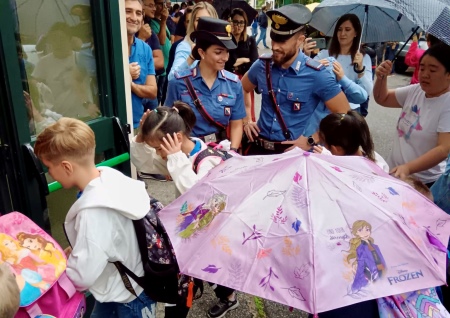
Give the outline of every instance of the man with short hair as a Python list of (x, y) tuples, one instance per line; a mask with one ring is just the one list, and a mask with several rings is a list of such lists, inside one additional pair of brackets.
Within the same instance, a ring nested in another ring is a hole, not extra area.
[[(167, 26), (167, 21), (169, 14), (169, 12), (164, 4), (164, 0), (155, 0), (155, 6), (156, 8), (154, 17), (150, 21), (150, 26), (153, 32), (157, 34), (160, 43), (164, 58), (164, 68), (166, 69), (167, 67), (171, 45), (170, 33)], [(158, 89), (157, 94), (158, 103), (160, 102), (162, 94), (162, 90), (164, 83), (166, 80), (166, 72), (165, 72), (158, 76), (158, 81), (157, 85)]]
[[(153, 33), (150, 25), (151, 19), (155, 17), (156, 6), (154, 0), (143, 0), (144, 17), (144, 21), (143, 25), (137, 34), (138, 38), (144, 41), (149, 45), (152, 50), (156, 75), (156, 81), (158, 81), (158, 75), (165, 73), (164, 62), (164, 58), (159, 41), (158, 37), (154, 31)], [(148, 110), (148, 109), (152, 110), (158, 107), (158, 98), (150, 99), (145, 98), (143, 101), (144, 111)]]
[(143, 25), (137, 34), (138, 38), (146, 42), (151, 48), (154, 61), (155, 70), (156, 72), (164, 70), (164, 58), (159, 41), (158, 36), (154, 33), (150, 27), (151, 19), (155, 17), (156, 6), (154, 0), (143, 0), (144, 20)]
[(143, 114), (142, 98), (147, 98), (152, 99), (156, 98), (157, 90), (153, 58), (151, 48), (143, 41), (134, 36), (141, 28), (143, 20), (143, 11), (142, 0), (125, 0), (126, 19), (129, 61), (129, 68), (131, 80), (132, 101), (133, 119), (133, 128), (137, 129), (141, 118)]
[[(311, 17), (311, 13), (305, 6), (298, 4), (292, 4), (266, 12), (272, 21), (271, 35), (273, 56), (264, 56), (254, 63), (242, 79), (242, 83), (244, 91), (247, 116), (244, 120), (244, 130), (250, 142), (244, 148), (245, 154), (271, 154), (280, 153), (293, 146), (309, 150), (318, 140), (317, 136), (302, 137), (302, 134), (318, 104), (322, 101), (331, 112), (345, 113), (350, 109), (348, 101), (333, 75), (324, 68), (320, 63), (309, 58), (300, 49), (305, 39), (305, 28)], [(251, 121), (251, 103), (250, 94), (256, 87), (261, 94), (262, 101), (260, 118), (257, 123)]]
[(260, 35), (256, 43), (256, 45), (257, 47), (262, 40), (264, 47), (264, 48), (268, 49), (269, 48), (266, 43), (266, 33), (268, 26), (268, 18), (266, 14), (266, 6), (263, 6), (259, 15), (258, 16), (258, 22), (260, 30)]

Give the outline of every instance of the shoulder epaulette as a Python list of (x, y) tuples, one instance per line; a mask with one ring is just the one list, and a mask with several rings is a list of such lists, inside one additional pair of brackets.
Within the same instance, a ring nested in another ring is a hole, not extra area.
[(222, 76), (225, 78), (230, 80), (234, 82), (238, 82), (239, 80), (239, 79), (238, 75), (235, 74), (225, 70), (220, 71), (222, 72)]
[(191, 69), (183, 69), (185, 70), (176, 71), (174, 75), (175, 75), (175, 78), (179, 79), (188, 77), (193, 76), (193, 70)]
[(313, 59), (309, 58), (308, 58), (305, 63), (307, 67), (309, 67), (317, 71), (319, 71), (323, 69), (323, 65), (319, 62)]
[(271, 53), (264, 53), (260, 55), (259, 58), (259, 59), (264, 60), (270, 60), (272, 59), (272, 55), (274, 54)]

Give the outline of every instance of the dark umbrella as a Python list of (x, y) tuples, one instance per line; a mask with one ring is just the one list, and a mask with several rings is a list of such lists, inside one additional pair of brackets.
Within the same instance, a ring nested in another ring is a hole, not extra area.
[(246, 1), (242, 0), (232, 0), (228, 1), (214, 1), (214, 6), (216, 10), (219, 17), (220, 18), (224, 19), (228, 19), (228, 18), (230, 14), (233, 9), (238, 8), (242, 9), (246, 14), (247, 15), (248, 25), (246, 26), (250, 26), (255, 17), (258, 13), (255, 9), (250, 6)]

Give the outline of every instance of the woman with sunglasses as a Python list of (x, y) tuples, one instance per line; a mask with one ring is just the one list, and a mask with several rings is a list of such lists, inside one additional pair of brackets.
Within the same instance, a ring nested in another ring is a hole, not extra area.
[[(254, 37), (248, 35), (246, 30), (248, 23), (248, 19), (246, 14), (241, 8), (236, 8), (232, 10), (230, 17), (232, 26), (232, 34), (237, 44), (237, 48), (230, 51), (229, 59), (225, 65), (225, 69), (238, 75), (240, 80), (250, 67), (258, 58), (258, 51)], [(254, 94), (252, 91), (251, 96), (251, 111), (252, 121), (255, 121), (254, 106)]]

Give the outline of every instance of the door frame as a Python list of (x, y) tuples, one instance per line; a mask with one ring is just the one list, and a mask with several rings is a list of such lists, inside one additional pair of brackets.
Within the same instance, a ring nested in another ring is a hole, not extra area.
[[(28, 153), (27, 147), (34, 144), (36, 136), (30, 136), (29, 124), (23, 96), (15, 33), (17, 24), (14, 9), (10, 7), (12, 1), (0, 1), (0, 68), (4, 75), (0, 84), (0, 122), (3, 128), (0, 132), (0, 139), (7, 141), (7, 148), (0, 143), (0, 154), (8, 154), (3, 163), (4, 170), (8, 172), (9, 181), (9, 190), (12, 204), (0, 206), (6, 212), (10, 212), (14, 209), (27, 215), (43, 228), (47, 223), (47, 216), (45, 195), (49, 193), (46, 185), (42, 186), (42, 173)], [(131, 102), (131, 92), (127, 92), (124, 84), (128, 78), (124, 76), (124, 60), (122, 39), (123, 27), (120, 0), (112, 1), (104, 1), (90, 0), (94, 41), (99, 99), (102, 116), (86, 123), (96, 132), (96, 153), (104, 153), (106, 161), (129, 152), (129, 139), (128, 135), (132, 130), (129, 124), (129, 117)], [(132, 174), (129, 160), (117, 164), (116, 168), (128, 175)]]

